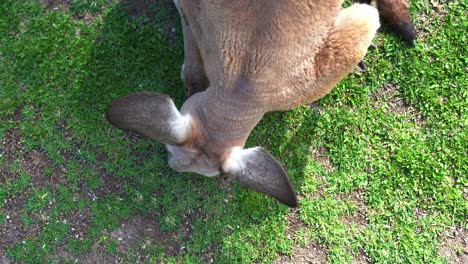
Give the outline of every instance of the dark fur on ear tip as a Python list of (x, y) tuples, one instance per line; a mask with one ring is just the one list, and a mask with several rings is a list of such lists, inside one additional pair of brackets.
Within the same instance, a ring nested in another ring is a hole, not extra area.
[(398, 26), (396, 30), (396, 33), (400, 36), (402, 40), (406, 41), (409, 43), (411, 43), (416, 39), (417, 33), (416, 27), (413, 24), (405, 22), (401, 22)]
[(289, 199), (281, 201), (279, 201), (286, 205), (292, 208), (297, 208), (298, 206), (298, 201), (296, 196), (294, 192), (294, 196), (289, 197)]
[(235, 181), (240, 184), (255, 191), (267, 194), (273, 197), (283, 204), (293, 208), (298, 206), (297, 198), (293, 188), (285, 171), (282, 167), (267, 151), (260, 147), (257, 147), (253, 149), (249, 149), (242, 155), (241, 160), (244, 165), (240, 168), (224, 172)]
[(411, 44), (415, 40), (417, 36), (417, 30), (415, 26), (412, 22), (409, 12), (408, 7), (404, 0), (353, 0), (356, 2), (366, 3), (378, 7), (380, 17), (383, 23), (385, 24), (403, 40)]

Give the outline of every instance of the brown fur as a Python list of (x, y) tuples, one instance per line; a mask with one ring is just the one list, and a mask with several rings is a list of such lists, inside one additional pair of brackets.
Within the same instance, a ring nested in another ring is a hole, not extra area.
[[(242, 149), (251, 131), (266, 113), (270, 111), (290, 109), (316, 100), (330, 91), (336, 83), (349, 73), (364, 56), (379, 25), (377, 10), (367, 5), (357, 5), (341, 10), (342, 0), (275, 0), (203, 0), (175, 0), (181, 16), (184, 35), (185, 64), (182, 75), (189, 98), (181, 108), (181, 116), (190, 120), (190, 124), (164, 119), (175, 114), (154, 116), (155, 102), (147, 109), (138, 104), (127, 103), (139, 106), (134, 109), (143, 113), (132, 113), (132, 109), (121, 104), (113, 104), (108, 112), (119, 113), (118, 117), (108, 119), (119, 127), (126, 129), (136, 127), (143, 130), (132, 129), (146, 135), (163, 134), (152, 137), (165, 143), (171, 155), (169, 163), (172, 168), (180, 172), (189, 171), (211, 176), (224, 172), (241, 184), (258, 191), (266, 193), (291, 206), (297, 206), (297, 200), (284, 170), (272, 156), (260, 148)], [(139, 117), (152, 125), (152, 129), (146, 125), (133, 125), (132, 117)], [(170, 137), (188, 134), (182, 144)], [(153, 96), (158, 103), (164, 101), (162, 96)], [(177, 131), (165, 128), (177, 123)], [(156, 122), (146, 121), (151, 114)]]

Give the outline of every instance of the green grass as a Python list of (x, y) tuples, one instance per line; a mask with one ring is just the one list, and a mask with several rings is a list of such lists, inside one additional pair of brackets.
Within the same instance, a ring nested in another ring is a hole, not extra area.
[[(450, 1), (439, 13), (425, 0), (412, 1), (412, 16), (424, 35), (415, 48), (409, 48), (391, 34), (379, 34), (375, 41), (378, 50), (371, 50), (366, 58), (368, 68), (365, 74), (355, 72), (345, 79), (315, 107), (304, 106), (291, 111), (267, 114), (248, 140), (248, 146), (262, 145), (283, 163), (300, 198), (297, 220), (303, 223), (288, 237), (290, 210), (271, 199), (238, 186), (222, 187), (221, 180), (174, 172), (167, 166), (167, 155), (162, 145), (143, 138), (134, 138), (112, 127), (104, 118), (105, 109), (113, 99), (136, 91), (150, 90), (168, 93), (180, 107), (184, 99), (179, 73), (184, 54), (178, 19), (162, 3), (151, 9), (155, 16), (150, 18), (130, 16), (125, 5), (116, 1), (73, 0), (68, 8), (50, 10), (38, 1), (5, 1), (0, 2), (0, 143), (0, 174), (0, 228), (10, 227), (9, 220), (24, 234), (19, 240), (0, 246), (8, 258), (15, 262), (38, 263), (54, 261), (75, 261), (59, 255), (64, 250), (75, 257), (93, 255), (93, 248), (100, 247), (105, 256), (118, 256), (122, 262), (133, 263), (143, 255), (147, 261), (171, 263), (206, 263), (211, 257), (218, 263), (270, 262), (280, 254), (294, 254), (294, 248), (312, 243), (326, 250), (327, 260), (332, 263), (351, 262), (361, 251), (375, 263), (442, 263), (447, 261), (438, 252), (443, 239), (441, 233), (451, 227), (467, 228), (468, 150), (467, 123), (468, 96), (466, 70), (468, 57), (466, 1)], [(110, 235), (123, 221), (137, 215), (156, 221), (164, 240), (143, 238), (131, 250), (119, 251), (119, 243)], [(33, 151), (40, 153), (46, 162), (28, 170)], [(174, 22), (176, 35), (168, 37), (164, 27)], [(95, 15), (90, 21), (79, 20), (78, 15), (87, 12)], [(329, 166), (317, 161), (317, 150), (329, 161)], [(386, 95), (381, 90), (387, 85), (399, 88)], [(171, 244), (177, 244), (177, 253), (167, 251)], [(77, 215), (83, 215), (85, 222), (77, 221)], [(83, 229), (77, 238), (76, 228)]]

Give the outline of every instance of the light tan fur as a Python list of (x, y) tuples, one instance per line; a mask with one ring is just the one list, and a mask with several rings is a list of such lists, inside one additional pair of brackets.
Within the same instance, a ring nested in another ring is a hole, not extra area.
[[(260, 148), (242, 150), (249, 134), (265, 114), (270, 111), (290, 109), (316, 100), (329, 92), (335, 84), (350, 72), (364, 56), (379, 25), (377, 10), (369, 5), (356, 4), (346, 9), (341, 8), (342, 0), (255, 0), (181, 0), (175, 2), (181, 15), (183, 25), (185, 60), (182, 74), (186, 92), (190, 96), (181, 109), (182, 116), (189, 117), (190, 121), (186, 128), (188, 136), (181, 144), (173, 145), (166, 143), (171, 154), (170, 166), (178, 171), (190, 171), (212, 176), (221, 172), (226, 173), (243, 185), (268, 194), (291, 206), (296, 206), (297, 202), (284, 170), (267, 152)], [(113, 124), (126, 118), (125, 116), (108, 114), (109, 119)], [(150, 134), (138, 128), (120, 127), (146, 134)], [(113, 103), (108, 111), (121, 107)], [(167, 122), (155, 115), (159, 123)], [(161, 99), (162, 104), (170, 105)], [(264, 175), (269, 167), (268, 175)], [(233, 149), (236, 154), (231, 156)]]

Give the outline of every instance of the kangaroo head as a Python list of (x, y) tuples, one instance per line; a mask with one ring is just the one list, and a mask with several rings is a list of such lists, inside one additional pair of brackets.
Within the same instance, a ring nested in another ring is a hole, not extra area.
[(297, 199), (287, 176), (283, 168), (267, 151), (259, 147), (247, 149), (242, 149), (250, 130), (241, 135), (237, 134), (233, 136), (229, 131), (221, 126), (213, 128), (207, 120), (206, 113), (200, 110), (204, 93), (195, 94), (186, 101), (179, 112), (171, 99), (167, 95), (151, 92), (139, 92), (118, 99), (112, 102), (107, 112), (107, 118), (114, 126), (123, 129), (137, 132), (165, 144), (169, 153), (169, 164), (171, 168), (179, 172), (192, 172), (208, 176), (213, 176), (223, 173), (240, 184), (259, 192), (265, 193), (274, 197), (289, 206), (297, 207)]
[(341, 11), (341, 0), (324, 1), (196, 1), (175, 1), (181, 14), (184, 34), (184, 64), (183, 77), (185, 86), (199, 92), (190, 96), (179, 111), (168, 96), (150, 92), (142, 92), (123, 97), (113, 102), (108, 109), (107, 118), (115, 127), (135, 131), (165, 144), (170, 154), (169, 165), (175, 170), (181, 172), (193, 172), (209, 176), (223, 173), (240, 184), (259, 192), (265, 193), (292, 207), (297, 206), (297, 199), (283, 168), (268, 152), (259, 147), (244, 149), (245, 142), (251, 131), (266, 112), (290, 109), (316, 100), (327, 93), (342, 78), (351, 72), (364, 55), (379, 25), (379, 17), (376, 9), (367, 5), (354, 5)]

